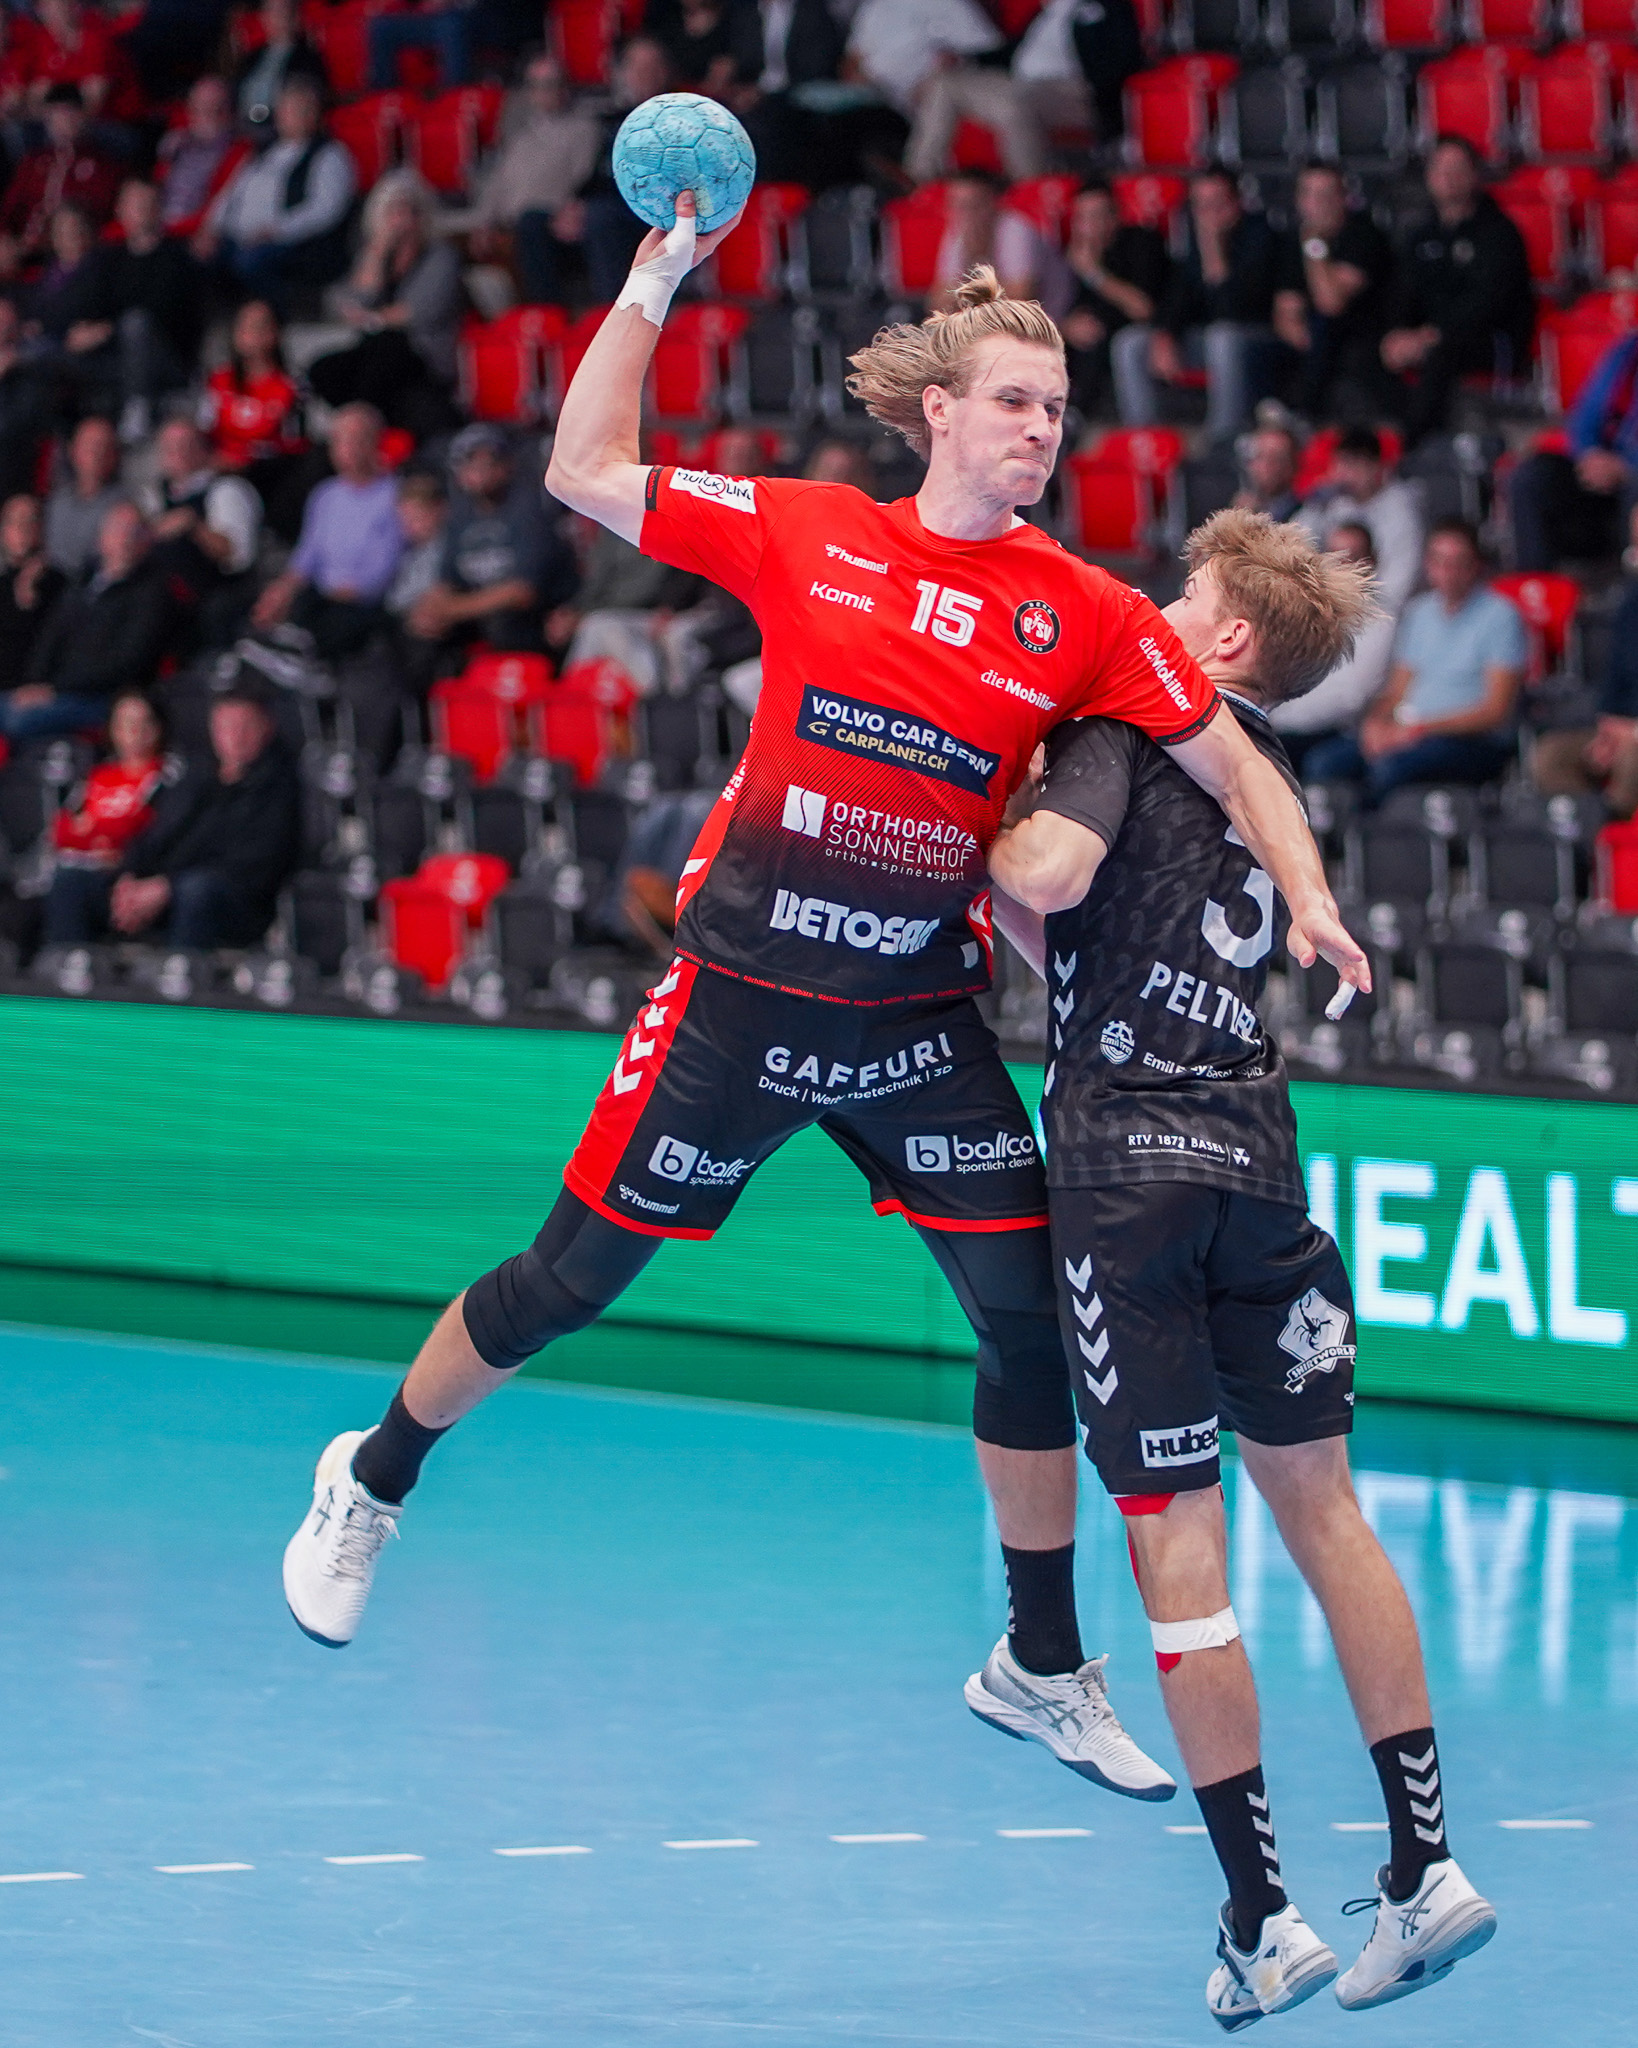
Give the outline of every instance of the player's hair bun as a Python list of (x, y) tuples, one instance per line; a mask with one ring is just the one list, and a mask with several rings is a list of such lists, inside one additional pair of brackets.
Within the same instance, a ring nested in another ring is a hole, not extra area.
[(965, 311), (1000, 300), (1005, 296), (996, 272), (992, 266), (978, 263), (969, 270), (953, 293), (955, 311)]

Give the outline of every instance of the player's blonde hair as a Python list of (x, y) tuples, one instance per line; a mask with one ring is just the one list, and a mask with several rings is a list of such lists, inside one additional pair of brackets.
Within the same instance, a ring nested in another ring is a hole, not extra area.
[(1255, 642), (1255, 676), (1268, 703), (1285, 702), (1310, 690), (1352, 653), (1359, 632), (1382, 615), (1374, 595), (1372, 566), (1320, 551), (1303, 527), (1273, 521), (1266, 513), (1233, 508), (1220, 511), (1190, 533), (1183, 553), (1192, 573), (1210, 567), (1227, 615), (1248, 621)]
[(1003, 337), (1044, 347), (1063, 360), (1064, 344), (1056, 325), (1036, 301), (1005, 298), (993, 267), (974, 265), (955, 290), (953, 311), (933, 314), (919, 324), (900, 324), (881, 329), (869, 346), (849, 357), (854, 368), (845, 385), (875, 420), (897, 432), (924, 459), (930, 454), (931, 438), (922, 403), (923, 392), (934, 384), (958, 396), (963, 393), (966, 370), (974, 347), (988, 338)]

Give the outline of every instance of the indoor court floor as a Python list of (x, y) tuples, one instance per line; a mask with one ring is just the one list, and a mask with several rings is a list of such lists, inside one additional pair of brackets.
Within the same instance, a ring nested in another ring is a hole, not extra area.
[[(375, 1419), (394, 1381), (376, 1369), (6, 1328), (0, 1446), (0, 2038), (11, 2048), (307, 2048), (314, 2042), (391, 2042), (395, 2048), (724, 2048), (724, 2044), (1186, 2044), (1220, 2039), (1203, 2006), (1220, 1886), (1191, 1799), (1151, 1806), (1112, 1798), (970, 1718), (959, 1690), (1003, 1626), (1005, 1594), (968, 1441), (955, 1430), (517, 1384), (439, 1446), (386, 1558), (360, 1641), (334, 1654), (298, 1635), (281, 1600), (279, 1559), (329, 1435)], [(1433, 1991), (1375, 2014), (1343, 2015), (1326, 1994), (1273, 2024), (1279, 2041), (1482, 2048), (1633, 2041), (1633, 1906), (1638, 1884), (1638, 1433), (1380, 1407), (1364, 1411), (1355, 1443), (1362, 1497), (1408, 1581), (1429, 1646), (1454, 1851), (1501, 1913), (1496, 1941)], [(1237, 1607), (1262, 1680), (1268, 1774), (1288, 1885), (1348, 1962), (1370, 1923), (1340, 1918), (1385, 1849), (1376, 1790), (1323, 1635), (1260, 1509), (1229, 1469)], [(1115, 1700), (1134, 1734), (1176, 1771), (1117, 1517), (1089, 1486), (1081, 1529), (1081, 1602), (1088, 1652), (1109, 1650)]]

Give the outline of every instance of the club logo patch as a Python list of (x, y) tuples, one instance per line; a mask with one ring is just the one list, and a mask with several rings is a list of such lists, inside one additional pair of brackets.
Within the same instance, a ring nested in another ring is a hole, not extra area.
[(1026, 651), (1037, 654), (1049, 653), (1057, 644), (1061, 633), (1061, 624), (1055, 609), (1044, 600), (1027, 600), (1016, 608), (1013, 620), (1014, 637)]
[(1353, 1362), (1357, 1347), (1345, 1342), (1349, 1327), (1349, 1313), (1331, 1302), (1319, 1289), (1311, 1288), (1291, 1306), (1286, 1325), (1277, 1340), (1278, 1346), (1296, 1361), (1286, 1372), (1286, 1391), (1300, 1395), (1309, 1376), (1316, 1372), (1332, 1373), (1340, 1361)]
[(1122, 1020), (1112, 1020), (1104, 1025), (1100, 1038), (1100, 1047), (1105, 1059), (1113, 1064), (1124, 1064), (1131, 1058), (1135, 1048), (1135, 1037), (1129, 1026)]

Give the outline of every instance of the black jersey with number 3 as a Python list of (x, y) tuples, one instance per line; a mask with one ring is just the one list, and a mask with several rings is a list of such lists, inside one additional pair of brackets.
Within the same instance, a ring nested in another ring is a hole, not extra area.
[[(1046, 919), (1046, 964), (1052, 1033), (1043, 1104), (1049, 1185), (1087, 1187), (1147, 1180), (1189, 1180), (1274, 1199), (1306, 1203), (1283, 1059), (1257, 1016), (1272, 953), (1284, 934), (1283, 905), (1216, 802), (1142, 732), (1115, 720), (1091, 718), (1062, 725), (1051, 739), (1040, 807), (1092, 828), (1110, 849), (1081, 905)], [(1254, 745), (1300, 790), (1276, 734), (1258, 709), (1224, 695)]]

